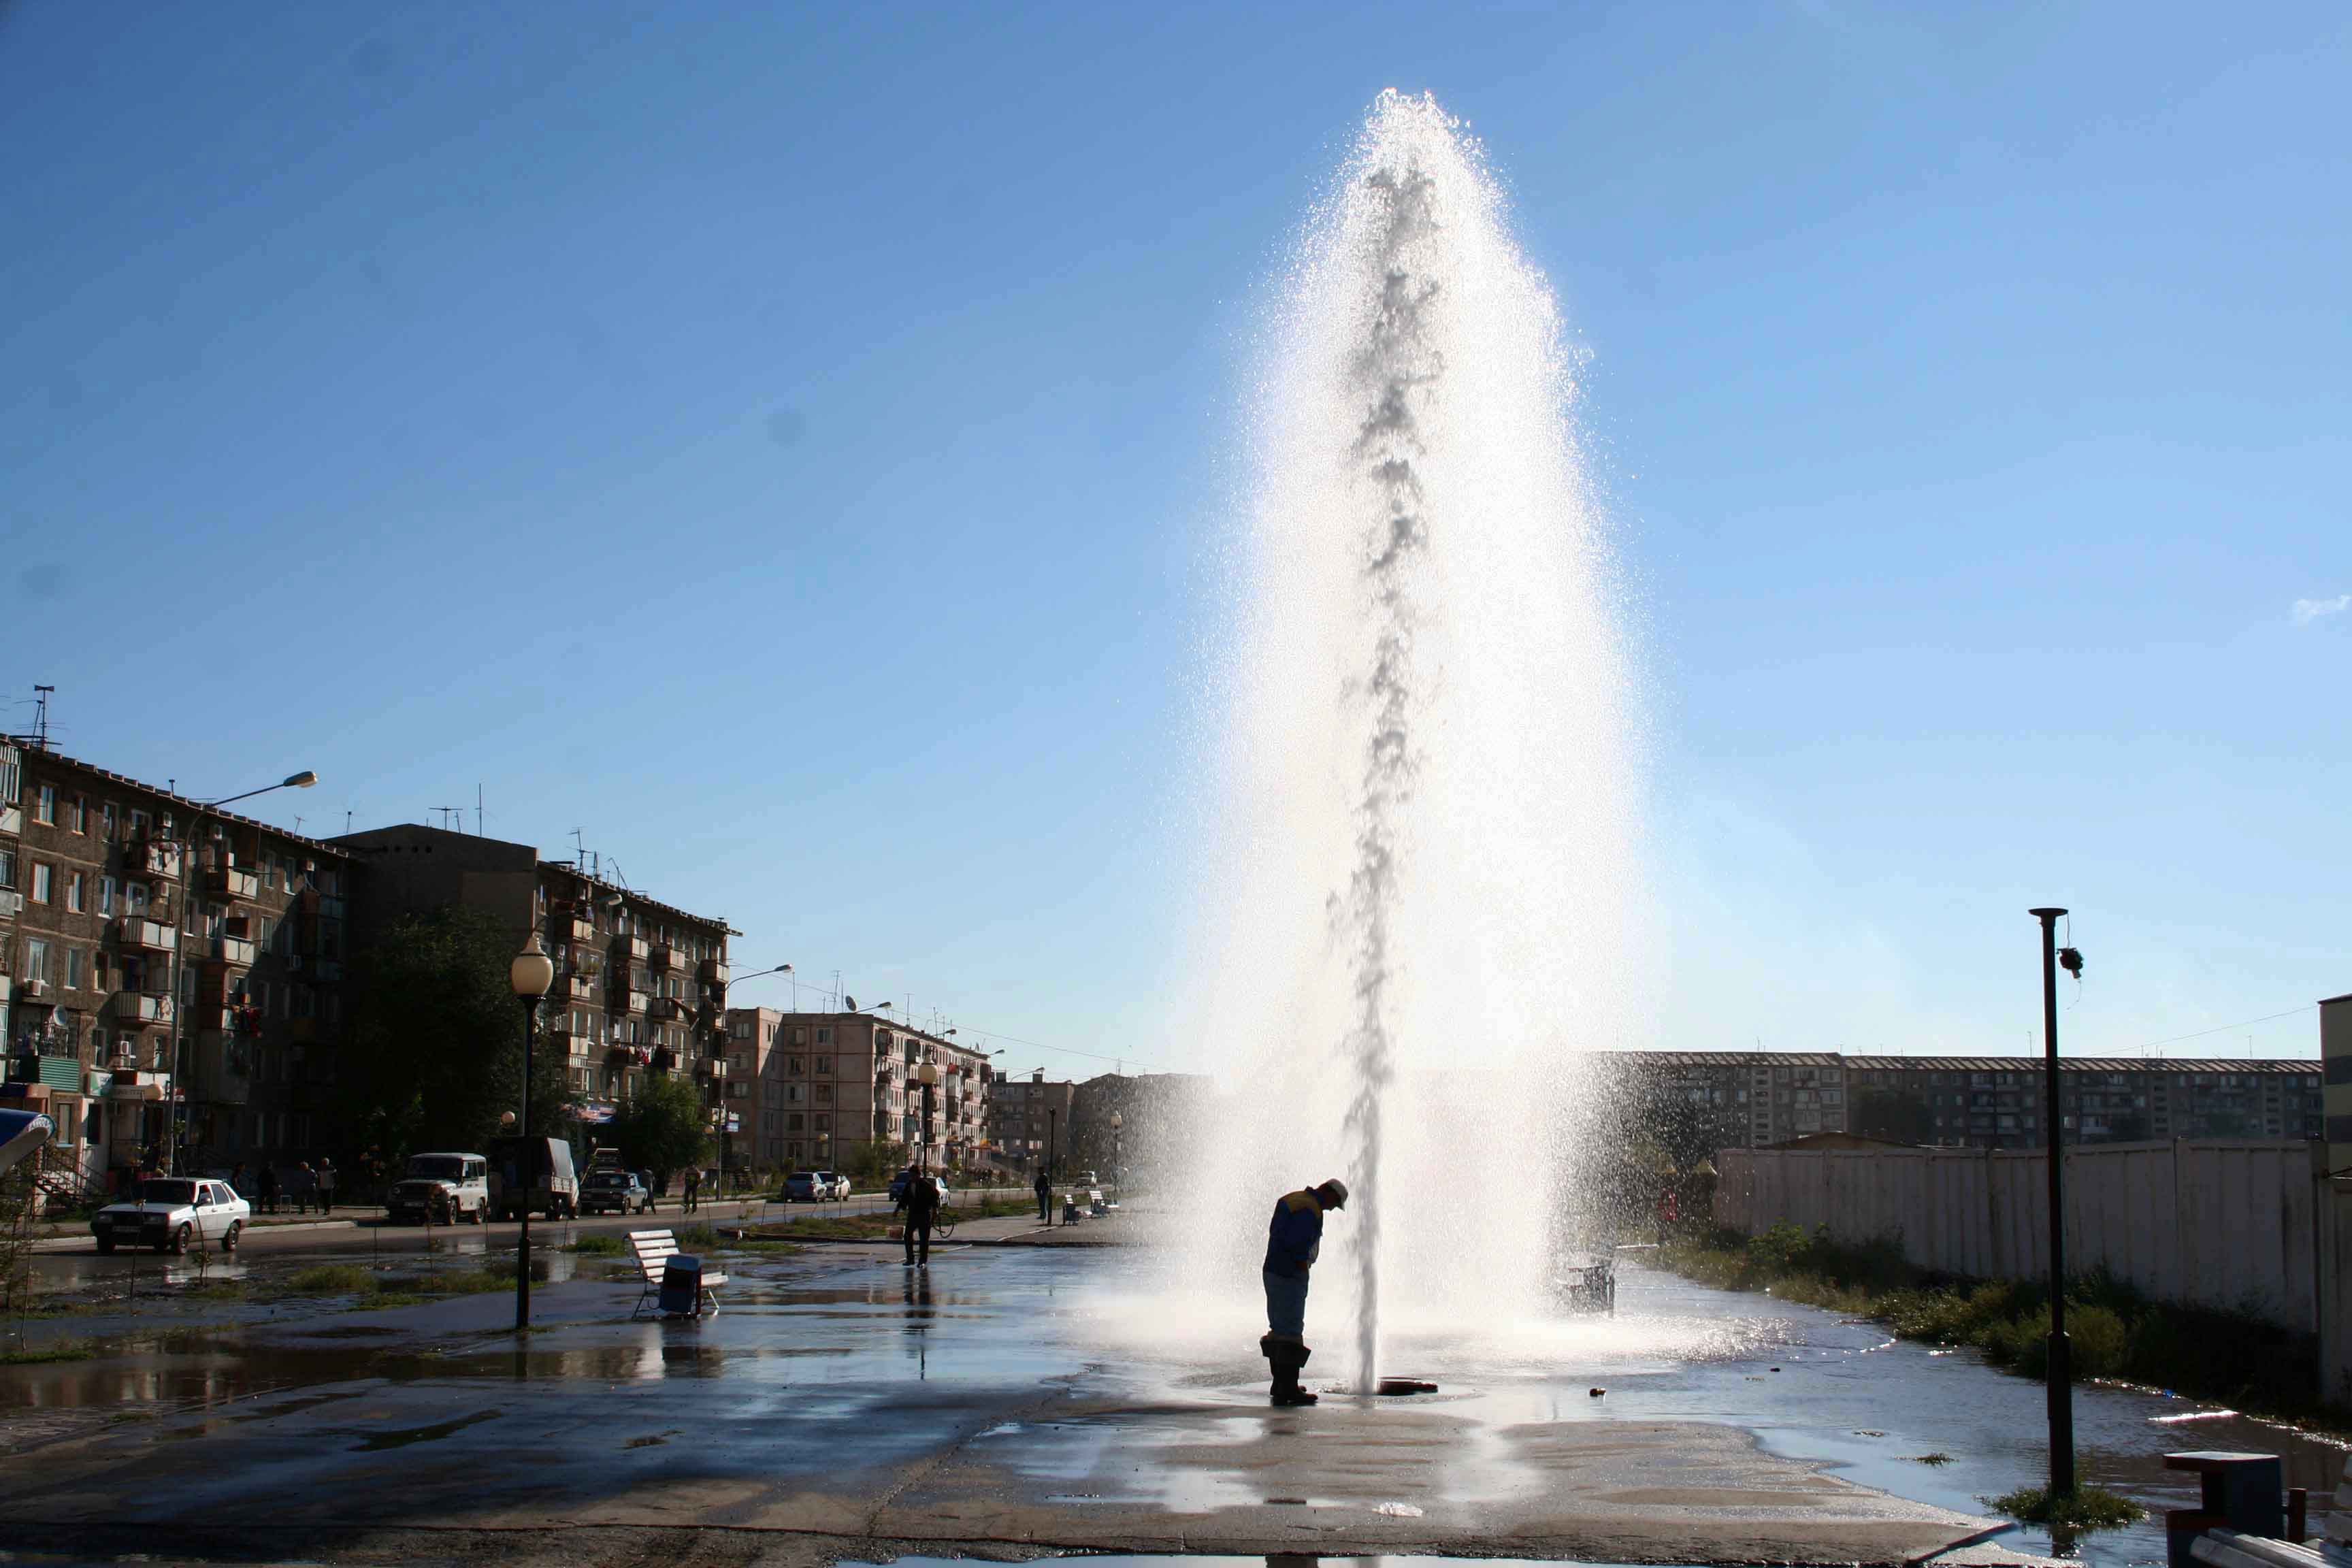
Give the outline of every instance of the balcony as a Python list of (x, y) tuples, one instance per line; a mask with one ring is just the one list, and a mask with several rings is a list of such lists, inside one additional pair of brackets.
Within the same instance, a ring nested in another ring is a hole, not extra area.
[(162, 921), (139, 916), (125, 916), (118, 923), (118, 944), (125, 949), (168, 953), (176, 947), (178, 941), (177, 928)]
[(646, 963), (650, 955), (650, 944), (647, 939), (637, 937), (629, 937), (617, 940), (614, 945), (616, 949), (625, 951), (630, 961), (638, 963)]
[(652, 997), (649, 1005), (650, 1016), (656, 1020), (675, 1021), (683, 1018), (686, 1009), (685, 1005), (677, 998), (658, 995)]
[(178, 845), (155, 839), (133, 838), (124, 843), (121, 850), (123, 870), (130, 877), (176, 879), (181, 875), (182, 851)]
[(172, 996), (136, 992), (121, 992), (111, 999), (110, 1010), (117, 1022), (133, 1026), (170, 1022), (173, 1016), (173, 1000)]
[(723, 959), (707, 958), (699, 962), (698, 968), (698, 975), (704, 983), (723, 986), (729, 982), (728, 965)]
[(141, 1069), (124, 1066), (114, 1068), (108, 1098), (118, 1103), (162, 1100), (168, 1095), (171, 1076), (164, 1072)]
[(205, 868), (204, 883), (206, 892), (237, 900), (253, 901), (259, 897), (261, 888), (258, 875), (250, 870), (231, 865)]
[(673, 965), (674, 949), (667, 942), (653, 945), (646, 959), (650, 968), (658, 973), (667, 972)]
[(583, 944), (593, 944), (596, 941), (596, 930), (593, 920), (572, 915), (558, 921), (556, 927), (557, 941)]
[(617, 987), (612, 991), (611, 1009), (635, 1015), (646, 1014), (653, 999), (647, 991), (632, 987), (625, 990)]
[(254, 963), (257, 951), (256, 943), (248, 938), (226, 934), (210, 939), (210, 949), (204, 961), (211, 964), (231, 967), (249, 968)]
[(575, 973), (567, 977), (556, 994), (559, 1001), (594, 1003), (599, 999), (601, 988), (598, 978), (593, 975)]

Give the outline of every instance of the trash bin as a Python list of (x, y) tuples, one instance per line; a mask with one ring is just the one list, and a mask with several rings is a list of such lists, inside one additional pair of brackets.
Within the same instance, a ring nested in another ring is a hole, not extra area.
[(667, 1260), (658, 1300), (659, 1309), (666, 1315), (695, 1316), (698, 1313), (703, 1269), (698, 1257), (674, 1255)]

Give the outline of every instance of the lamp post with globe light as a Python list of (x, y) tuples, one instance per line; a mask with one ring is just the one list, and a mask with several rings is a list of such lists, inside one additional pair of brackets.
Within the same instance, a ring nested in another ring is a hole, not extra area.
[(929, 1173), (930, 1163), (931, 1122), (934, 1102), (934, 1089), (940, 1079), (940, 1071), (935, 1063), (927, 1059), (919, 1065), (915, 1075), (922, 1086), (921, 1146), (919, 1168), (926, 1173)]
[(1123, 1179), (1123, 1114), (1116, 1110), (1111, 1113), (1110, 1123), (1114, 1137), (1114, 1155), (1112, 1168), (1112, 1183), (1115, 1192), (1120, 1185)]
[(521, 1163), (517, 1173), (527, 1186), (520, 1207), (517, 1265), (516, 1328), (519, 1334), (528, 1329), (530, 1314), (530, 1188), (535, 1176), (537, 1161), (530, 1143), (533, 1046), (538, 1011), (553, 981), (553, 966), (534, 928), (524, 949), (510, 963), (510, 988), (523, 1007), (525, 1025), (519, 1136), (521, 1142)]

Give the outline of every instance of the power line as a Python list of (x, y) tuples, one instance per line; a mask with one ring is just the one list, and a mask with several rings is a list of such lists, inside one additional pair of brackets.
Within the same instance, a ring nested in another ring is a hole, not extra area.
[(2252, 1025), (2284, 1019), (2309, 1011), (2315, 1004), (2306, 1005), (2258, 1018), (2252, 1018), (2146, 1043), (2137, 1048), (2143, 1051), (2175, 1043), (2201, 1037)]

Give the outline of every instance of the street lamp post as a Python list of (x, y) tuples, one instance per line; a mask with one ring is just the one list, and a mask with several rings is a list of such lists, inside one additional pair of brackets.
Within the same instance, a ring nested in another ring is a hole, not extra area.
[(535, 1178), (537, 1161), (530, 1143), (533, 1045), (538, 1010), (553, 980), (553, 966), (533, 928), (525, 948), (511, 961), (509, 975), (511, 990), (523, 1007), (525, 1027), (519, 1134), (522, 1146), (518, 1175), (527, 1185), (520, 1209), (517, 1264), (516, 1327), (519, 1334), (528, 1329), (530, 1318), (530, 1188)]
[[(1054, 1173), (1055, 1160), (1055, 1137), (1057, 1109), (1049, 1108), (1047, 1111), (1048, 1121), (1048, 1133), (1045, 1168), (1049, 1188), (1049, 1200), (1052, 1195), (1050, 1189), (1055, 1180)], [(1047, 1225), (1049, 1228), (1056, 1223), (1055, 1206), (1049, 1201)]]
[(1114, 1135), (1114, 1156), (1112, 1171), (1112, 1182), (1115, 1190), (1120, 1185), (1123, 1171), (1123, 1114), (1115, 1109), (1110, 1117), (1110, 1123)]
[(201, 827), (208, 813), (223, 805), (286, 788), (307, 788), (317, 784), (316, 772), (303, 769), (275, 784), (198, 805), (186, 838), (177, 841), (181, 853), (181, 903), (172, 954), (171, 990), (172, 1029), (171, 1043), (171, 1084), (167, 1101), (165, 1171), (178, 1175), (181, 1117), (193, 1112), (193, 1102), (187, 1095), (184, 1064), (184, 1013), (182, 995), (184, 969), (184, 950), (193, 894), (192, 883), (201, 843)]
[(2045, 1140), (2047, 1175), (2049, 1282), (2052, 1317), (2047, 1346), (2046, 1394), (2051, 1492), (2057, 1496), (2073, 1495), (2076, 1487), (2071, 1396), (2071, 1350), (2066, 1323), (2061, 1076), (2057, 1037), (2056, 971), (2062, 963), (2071, 973), (2080, 974), (2083, 958), (2074, 949), (2055, 947), (2054, 922), (2068, 911), (2062, 908), (2037, 908), (2028, 911), (2040, 921), (2045, 1056)]
[(933, 1061), (926, 1059), (917, 1068), (917, 1077), (922, 1087), (921, 1147), (919, 1168), (928, 1173), (930, 1168), (931, 1121), (934, 1103), (934, 1089), (940, 1079), (940, 1070)]

